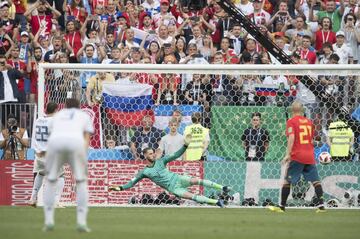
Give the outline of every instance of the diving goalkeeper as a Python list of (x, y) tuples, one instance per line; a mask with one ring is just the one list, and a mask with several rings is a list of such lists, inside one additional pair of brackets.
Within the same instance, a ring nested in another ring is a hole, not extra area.
[(220, 207), (224, 207), (224, 201), (222, 200), (211, 199), (202, 195), (197, 195), (188, 191), (187, 188), (193, 185), (201, 185), (219, 190), (223, 190), (225, 194), (229, 192), (230, 188), (210, 181), (177, 174), (170, 171), (166, 168), (166, 164), (179, 158), (186, 150), (191, 140), (191, 135), (187, 135), (185, 138), (183, 147), (173, 154), (165, 156), (157, 160), (153, 149), (149, 148), (145, 148), (143, 151), (144, 156), (148, 163), (148, 165), (142, 170), (131, 180), (126, 184), (122, 186), (110, 186), (108, 191), (120, 191), (128, 189), (134, 186), (139, 181), (144, 178), (148, 178), (156, 184), (171, 193), (181, 198), (194, 200), (199, 203), (206, 203), (212, 205), (216, 205)]

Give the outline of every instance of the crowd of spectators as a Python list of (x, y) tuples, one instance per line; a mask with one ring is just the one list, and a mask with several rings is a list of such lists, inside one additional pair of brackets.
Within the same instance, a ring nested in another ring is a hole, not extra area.
[[(39, 0), (10, 0), (0, 2), (0, 67), (3, 71), (0, 75), (0, 103), (37, 103), (37, 71), (39, 63), (138, 64), (276, 64), (277, 60), (260, 44), (238, 24), (213, 0), (201, 1), (169, 0)], [(329, 118), (333, 111), (325, 112), (323, 116), (316, 114), (321, 106), (312, 93), (296, 77), (286, 76), (237, 76), (186, 74), (158, 74), (98, 73), (91, 71), (78, 73), (67, 70), (55, 70), (46, 73), (49, 100), (61, 103), (61, 99), (80, 96), (85, 104), (92, 106), (101, 102), (101, 82), (133, 81), (154, 85), (153, 97), (155, 104), (182, 104), (203, 105), (206, 113), (215, 104), (238, 105), (279, 105), (280, 98), (258, 96), (254, 90), (254, 85), (259, 84), (275, 85), (281, 89), (290, 89), (290, 96), (286, 96), (286, 103), (280, 100), (281, 106), (289, 103), (296, 98), (303, 102), (311, 112), (311, 118), (322, 117)], [(231, 0), (256, 26), (297, 63), (302, 64), (358, 64), (360, 57), (360, 0)], [(340, 105), (349, 105), (352, 109), (359, 105), (360, 83), (358, 77), (346, 76), (318, 76), (319, 84), (329, 93), (335, 96)], [(146, 37), (139, 42), (135, 35), (138, 30), (146, 32)], [(206, 125), (210, 127), (209, 114), (205, 114)], [(320, 128), (324, 125), (319, 123)]]

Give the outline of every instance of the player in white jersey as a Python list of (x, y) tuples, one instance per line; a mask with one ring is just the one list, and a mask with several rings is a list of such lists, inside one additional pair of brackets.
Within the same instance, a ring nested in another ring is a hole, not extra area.
[[(55, 102), (49, 102), (46, 107), (46, 111), (47, 115), (43, 117), (37, 119), (34, 124), (34, 133), (32, 139), (33, 144), (32, 146), (35, 151), (35, 158), (33, 170), (34, 176), (34, 181), (32, 193), (31, 197), (28, 203), (29, 206), (36, 207), (37, 205), (37, 201), (38, 193), (43, 183), (43, 179), (45, 175), (45, 155), (47, 150), (48, 130), (49, 125), (53, 115), (56, 113), (58, 106)], [(59, 172), (59, 178), (57, 187), (56, 198), (56, 204), (58, 204), (62, 192), (64, 187), (64, 172), (62, 167)]]
[(44, 196), (44, 202), (45, 224), (44, 230), (49, 231), (54, 229), (54, 207), (56, 184), (59, 168), (65, 163), (69, 163), (76, 180), (77, 215), (77, 230), (80, 232), (89, 232), (90, 230), (87, 226), (88, 197), (87, 182), (87, 150), (89, 145), (90, 137), (94, 130), (92, 120), (88, 114), (80, 110), (80, 102), (76, 99), (67, 99), (65, 103), (65, 108), (57, 113), (54, 117), (49, 128), (50, 134), (48, 141), (48, 149), (45, 164), (47, 179)]

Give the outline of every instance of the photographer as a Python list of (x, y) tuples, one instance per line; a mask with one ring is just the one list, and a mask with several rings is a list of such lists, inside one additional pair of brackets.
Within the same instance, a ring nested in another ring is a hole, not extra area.
[(28, 136), (27, 129), (18, 127), (18, 123), (15, 117), (11, 114), (9, 114), (7, 122), (7, 128), (2, 130), (0, 136), (0, 148), (3, 149), (3, 153), (0, 159), (10, 160), (21, 159), (21, 160), (25, 159), (25, 148), (29, 146)]

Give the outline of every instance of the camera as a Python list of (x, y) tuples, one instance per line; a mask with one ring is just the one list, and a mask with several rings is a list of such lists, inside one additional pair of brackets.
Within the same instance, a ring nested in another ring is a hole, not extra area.
[(17, 132), (18, 127), (16, 125), (12, 125), (14, 126), (10, 126), (8, 129), (10, 135), (11, 133), (11, 135)]

